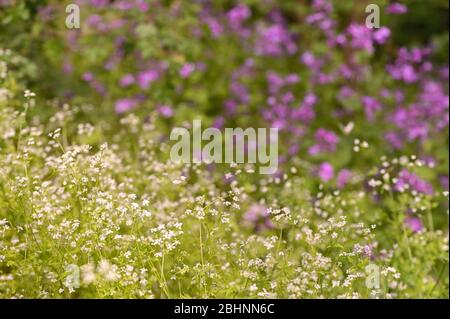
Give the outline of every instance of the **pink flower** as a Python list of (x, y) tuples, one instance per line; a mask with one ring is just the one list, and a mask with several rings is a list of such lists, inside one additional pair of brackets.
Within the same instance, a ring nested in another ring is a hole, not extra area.
[(292, 111), (292, 117), (301, 121), (304, 123), (308, 123), (312, 120), (313, 120), (315, 116), (315, 112), (313, 107), (307, 104), (304, 104)]
[(311, 52), (307, 51), (308, 52), (303, 53), (301, 57), (301, 62), (310, 68), (315, 69), (319, 68), (321, 63), (315, 57)]
[(139, 73), (138, 77), (138, 81), (139, 85), (142, 89), (147, 89), (153, 81), (157, 80), (159, 77), (159, 73), (155, 70), (151, 70), (152, 69)]
[(186, 78), (190, 76), (190, 75), (195, 69), (195, 65), (192, 63), (187, 63), (183, 65), (179, 73), (182, 78)]
[(354, 95), (355, 92), (354, 91), (351, 87), (347, 86), (343, 86), (340, 90), (338, 95), (340, 99), (345, 99), (350, 97)]
[(227, 113), (231, 115), (235, 113), (238, 106), (236, 102), (237, 101), (231, 100), (226, 100), (224, 103), (224, 107)]
[(408, 10), (407, 6), (403, 4), (399, 3), (392, 3), (386, 8), (386, 12), (389, 14), (405, 14)]
[(265, 27), (261, 27), (258, 31), (259, 35), (258, 39), (255, 45), (255, 51), (257, 55), (263, 55), (275, 57), (280, 56), (284, 54), (293, 55), (297, 50), (297, 46), (292, 36), (285, 26), (281, 24), (275, 24)]
[(85, 81), (89, 82), (93, 80), (94, 78), (93, 74), (89, 72), (85, 72), (87, 73), (84, 73), (82, 77), (84, 81)]
[(369, 121), (373, 121), (375, 118), (375, 113), (380, 110), (382, 106), (381, 105), (379, 101), (372, 97), (368, 96), (364, 96), (360, 99), (363, 105), (365, 111), (366, 117)]
[(401, 69), (401, 75), (403, 79), (406, 83), (412, 83), (417, 81), (418, 79), (417, 73), (416, 72), (413, 67), (409, 64), (405, 64)]
[(326, 152), (333, 152), (336, 150), (336, 146), (339, 141), (339, 140), (338, 136), (331, 131), (326, 130), (322, 128), (320, 128), (316, 131), (315, 135), (315, 139), (316, 143), (312, 146), (310, 147), (308, 151), (310, 155), (315, 155)]
[(135, 82), (135, 80), (134, 76), (130, 74), (126, 74), (120, 79), (119, 83), (121, 87), (125, 87), (129, 86)]
[(146, 0), (137, 0), (137, 3), (136, 4), (138, 9), (142, 12), (147, 12), (149, 9), (149, 4), (144, 1)]
[(348, 182), (351, 178), (352, 177), (352, 173), (350, 170), (346, 169), (342, 169), (338, 174), (336, 182), (338, 188), (342, 189)]
[(401, 149), (403, 146), (403, 138), (398, 133), (394, 132), (388, 132), (385, 134), (385, 138), (390, 144), (394, 149)]
[(220, 129), (224, 126), (225, 121), (223, 117), (221, 116), (217, 116), (212, 125), (212, 127)]
[(166, 105), (162, 105), (157, 108), (157, 109), (160, 114), (164, 117), (167, 118), (172, 117), (174, 113), (172, 108), (170, 106)]
[(210, 30), (213, 37), (216, 38), (217, 38), (223, 33), (224, 29), (217, 19), (211, 17), (206, 19), (205, 18), (205, 22), (208, 26)]
[(274, 227), (269, 217), (268, 209), (264, 205), (258, 204), (253, 204), (247, 211), (244, 215), (244, 221), (254, 227), (255, 230), (258, 231), (271, 229)]
[(128, 111), (134, 108), (138, 105), (138, 100), (133, 98), (126, 98), (118, 100), (117, 100), (115, 104), (115, 111), (120, 114)]
[(391, 33), (390, 29), (386, 27), (381, 27), (381, 28), (374, 32), (373, 37), (376, 43), (381, 44), (385, 43), (389, 37), (390, 37)]
[(226, 15), (231, 28), (236, 30), (240, 28), (242, 23), (247, 19), (250, 17), (251, 13), (250, 9), (245, 5), (244, 4), (240, 4), (230, 10)]
[(331, 180), (334, 176), (334, 170), (333, 166), (329, 163), (327, 162), (325, 162), (319, 165), (317, 174), (320, 179), (324, 182), (327, 182)]
[(274, 94), (278, 92), (283, 86), (284, 85), (284, 81), (282, 77), (275, 72), (271, 71), (268, 71), (266, 75), (266, 79), (268, 83), (270, 93)]
[(109, 1), (107, 0), (90, 0), (90, 4), (95, 7), (104, 7), (108, 5), (109, 3)]
[(432, 195), (434, 192), (433, 186), (429, 183), (422, 179), (418, 176), (416, 174), (412, 173), (406, 169), (403, 169), (399, 174), (398, 179), (395, 185), (395, 189), (400, 191), (404, 189), (407, 184), (411, 189), (423, 194)]
[(421, 218), (409, 216), (404, 219), (404, 224), (414, 232), (418, 232), (422, 230), (423, 228), (423, 224)]
[(374, 52), (373, 51), (373, 45), (372, 30), (366, 27), (365, 25), (361, 24), (352, 23), (347, 29), (347, 33), (352, 37), (350, 43), (353, 48), (359, 49), (363, 49), (370, 53)]
[(69, 61), (65, 61), (63, 64), (63, 72), (66, 74), (71, 74), (73, 71), (73, 66)]
[(95, 15), (90, 15), (87, 19), (86, 24), (89, 26), (95, 27), (96, 26), (102, 22), (102, 17), (100, 15), (94, 14)]

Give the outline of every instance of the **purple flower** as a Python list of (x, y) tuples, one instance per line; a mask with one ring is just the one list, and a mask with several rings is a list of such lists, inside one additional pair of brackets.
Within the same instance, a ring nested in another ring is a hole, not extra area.
[(374, 32), (373, 37), (376, 43), (381, 44), (385, 43), (389, 37), (390, 37), (391, 33), (390, 29), (386, 27), (381, 27), (381, 28)]
[(243, 217), (245, 222), (246, 223), (254, 227), (255, 231), (259, 231), (271, 229), (274, 227), (269, 217), (268, 209), (264, 205), (258, 204), (253, 204), (246, 212)]
[(322, 128), (321, 128), (316, 131), (315, 135), (315, 139), (316, 143), (312, 146), (310, 147), (308, 151), (310, 155), (315, 155), (326, 152), (333, 152), (336, 150), (336, 146), (339, 141), (339, 140), (338, 136), (331, 131), (328, 131)]
[(320, 12), (316, 12), (306, 17), (306, 23), (311, 24), (315, 24), (320, 21), (324, 19), (326, 17), (324, 13)]
[(394, 132), (387, 132), (385, 135), (385, 139), (389, 142), (394, 149), (401, 149), (403, 146), (403, 140), (401, 136), (398, 133)]
[(449, 68), (448, 66), (446, 67), (442, 67), (439, 71), (440, 74), (444, 80), (448, 80), (449, 78)]
[(111, 21), (110, 22), (108, 26), (109, 30), (112, 30), (121, 28), (126, 24), (126, 20), (124, 19), (115, 19)]
[(345, 186), (351, 178), (353, 174), (352, 173), (350, 170), (346, 169), (342, 169), (338, 174), (336, 181), (337, 187), (341, 189), (345, 187)]
[(319, 165), (317, 174), (320, 179), (324, 182), (327, 182), (331, 180), (334, 176), (334, 170), (333, 166), (329, 163), (327, 162), (325, 162)]
[(94, 88), (95, 91), (102, 95), (106, 95), (107, 91), (106, 87), (101, 82), (97, 80), (94, 80), (90, 82), (91, 87)]
[(208, 17), (210, 18), (203, 19), (208, 26), (210, 30), (213, 37), (216, 38), (217, 38), (223, 33), (224, 29), (222, 25), (217, 21), (217, 19)]
[(449, 176), (447, 176), (443, 175), (445, 176), (440, 176), (439, 180), (441, 185), (445, 190), (449, 190)]
[(121, 87), (126, 87), (132, 85), (135, 81), (135, 80), (134, 76), (130, 74), (126, 74), (120, 79), (119, 83)]
[(251, 13), (250, 9), (245, 5), (244, 4), (240, 4), (230, 10), (227, 14), (227, 18), (230, 25), (232, 29), (238, 30), (243, 22), (250, 17)]
[(369, 244), (370, 245), (365, 245), (363, 248), (363, 254), (372, 259), (373, 255), (373, 246)]
[(405, 95), (403, 91), (401, 90), (396, 90), (394, 94), (395, 99), (396, 103), (403, 103), (405, 99)]
[(430, 53), (430, 48), (414, 48), (410, 50), (402, 47), (398, 50), (398, 54), (394, 64), (390, 64), (386, 66), (386, 69), (393, 79), (403, 81), (407, 83), (414, 83), (419, 81), (421, 75), (425, 75), (423, 74), (429, 72), (434, 68), (431, 62), (424, 60)]
[(412, 65), (406, 64), (401, 68), (401, 76), (403, 80), (407, 83), (412, 83), (417, 81), (418, 79), (418, 78), (417, 74)]
[(381, 109), (381, 105), (379, 101), (374, 98), (369, 96), (364, 96), (360, 99), (363, 105), (365, 111), (366, 117), (369, 121), (373, 121), (375, 117), (375, 113)]
[(64, 61), (63, 66), (63, 72), (66, 74), (71, 74), (73, 71), (73, 67), (72, 63), (68, 61)]
[(102, 23), (104, 25), (102, 21), (103, 21), (102, 17), (101, 16), (97, 14), (92, 14), (94, 15), (91, 15), (87, 18), (86, 23), (89, 27), (100, 29), (98, 28), (103, 28), (101, 27)]
[(283, 94), (281, 98), (283, 104), (289, 104), (295, 100), (295, 97), (293, 93), (292, 92), (288, 92), (284, 94)]
[(282, 77), (275, 72), (271, 71), (268, 71), (266, 77), (269, 87), (269, 91), (271, 94), (275, 94), (283, 87), (284, 83), (284, 81)]
[(95, 7), (104, 7), (108, 5), (109, 4), (109, 0), (90, 0), (90, 4)]
[(345, 99), (350, 97), (354, 95), (355, 92), (351, 87), (347, 86), (343, 86), (339, 91), (338, 95), (340, 99)]
[(372, 30), (366, 27), (365, 25), (361, 24), (352, 23), (347, 29), (347, 33), (351, 36), (351, 41), (350, 43), (353, 48), (359, 49), (363, 49), (370, 53), (374, 52), (373, 51), (373, 47)]
[(214, 121), (212, 125), (212, 127), (220, 129), (223, 128), (225, 121), (223, 117), (222, 116), (218, 116), (220, 117), (217, 117)]
[(191, 63), (187, 63), (183, 65), (179, 73), (182, 78), (186, 78), (190, 76), (190, 75), (195, 69), (195, 64)]
[(312, 5), (315, 10), (321, 10), (327, 13), (330, 13), (333, 9), (333, 4), (328, 0), (314, 0)]
[(297, 50), (297, 46), (293, 40), (291, 35), (282, 24), (275, 24), (270, 26), (259, 29), (259, 37), (256, 43), (255, 48), (256, 54), (260, 55), (264, 55), (276, 57), (280, 56), (286, 53), (290, 55), (294, 54)]
[(120, 1), (120, 0), (114, 3), (116, 8), (120, 10), (126, 11), (127, 10), (133, 9), (134, 5), (135, 4), (130, 1), (124, 0)]
[(405, 14), (408, 10), (407, 6), (403, 4), (399, 3), (393, 3), (388, 6), (387, 5), (386, 12), (389, 14)]
[(142, 12), (147, 12), (149, 9), (149, 4), (144, 0), (137, 0), (137, 1), (136, 5), (138, 9)]
[(307, 93), (305, 97), (303, 102), (304, 104), (314, 106), (317, 102), (317, 97), (316, 95), (312, 93)]
[(50, 5), (46, 5), (48, 6), (42, 6), (38, 7), (38, 13), (40, 17), (43, 21), (49, 21), (53, 18), (55, 9)]
[(233, 81), (230, 86), (231, 91), (233, 94), (241, 103), (246, 104), (249, 102), (249, 94), (247, 88), (243, 85), (237, 82), (235, 82)]
[(285, 82), (290, 85), (298, 83), (300, 80), (300, 76), (296, 74), (288, 74), (285, 78)]
[(163, 117), (168, 118), (173, 116), (174, 112), (172, 108), (168, 105), (160, 105), (157, 109), (157, 110)]
[(410, 172), (406, 169), (403, 169), (399, 174), (397, 181), (395, 185), (395, 189), (399, 191), (404, 190), (406, 186), (410, 187), (411, 189), (423, 194), (432, 195), (434, 192), (432, 185), (427, 182), (423, 180), (415, 174)]
[(128, 111), (134, 108), (138, 105), (138, 100), (133, 98), (126, 98), (118, 100), (117, 100), (115, 104), (115, 111), (120, 114)]
[(397, 107), (392, 114), (388, 117), (400, 130), (399, 134), (402, 138), (410, 141), (419, 140), (423, 141), (433, 133), (442, 130), (447, 127), (449, 123), (448, 108), (449, 103), (448, 94), (444, 91), (443, 84), (428, 80), (421, 83), (422, 90), (418, 96), (418, 99), (409, 105)]
[(300, 121), (307, 124), (308, 123), (315, 118), (315, 113), (314, 109), (311, 105), (307, 104), (304, 104), (292, 111), (292, 118)]
[(301, 57), (301, 61), (307, 66), (312, 69), (318, 69), (321, 65), (320, 60), (319, 62), (311, 52), (307, 51), (308, 52), (303, 53)]
[(155, 70), (150, 69), (150, 70), (145, 71), (138, 74), (138, 82), (139, 86), (143, 89), (148, 89), (151, 83), (159, 78), (159, 73)]
[(93, 81), (94, 79), (94, 77), (92, 73), (88, 72), (84, 73), (82, 77), (84, 81), (89, 82)]
[(226, 111), (229, 115), (232, 115), (236, 113), (237, 105), (236, 101), (229, 99), (231, 100), (226, 100), (224, 103), (224, 107)]
[(292, 156), (293, 155), (297, 154), (299, 150), (299, 144), (297, 143), (292, 144), (289, 148), (288, 153), (288, 154)]
[(308, 93), (305, 97), (302, 103), (298, 108), (293, 110), (290, 116), (294, 119), (299, 120), (306, 124), (313, 120), (315, 116), (314, 106), (317, 102), (317, 96), (312, 93)]
[(414, 232), (416, 233), (421, 231), (423, 228), (423, 224), (421, 219), (417, 217), (407, 216), (404, 220), (404, 224)]
[(286, 124), (287, 124), (285, 120), (281, 119), (278, 119), (274, 121), (271, 124), (271, 128), (276, 128), (280, 130), (283, 130), (285, 128)]

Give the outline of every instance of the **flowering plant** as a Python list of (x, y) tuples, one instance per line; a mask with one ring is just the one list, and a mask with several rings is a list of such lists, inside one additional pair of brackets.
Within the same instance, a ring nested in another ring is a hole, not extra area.
[[(391, 298), (448, 298), (448, 30), (433, 22), (425, 23), (432, 30), (413, 39), (401, 37), (401, 29), (418, 21), (421, 5), (380, 2), (383, 26), (371, 30), (365, 24), (365, 4), (360, 1), (212, 1), (76, 0), (82, 14), (81, 29), (67, 29), (64, 25), (66, 14), (60, 1), (0, 1), (0, 271), (0, 297), (7, 298)], [(263, 127), (279, 129), (279, 169), (271, 175), (260, 175), (254, 163), (178, 163), (170, 160), (170, 129), (188, 125), (198, 118), (213, 128), (238, 127)], [(447, 1), (433, 1), (427, 12), (448, 11)]]

